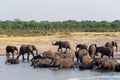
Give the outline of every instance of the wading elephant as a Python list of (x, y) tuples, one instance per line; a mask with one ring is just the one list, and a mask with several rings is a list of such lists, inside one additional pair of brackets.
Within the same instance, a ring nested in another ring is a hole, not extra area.
[[(88, 46), (86, 44), (79, 44), (76, 46), (76, 51), (81, 50), (81, 49), (86, 49), (87, 50)], [(79, 48), (79, 49), (78, 48)], [(77, 50), (78, 49), (78, 50)]]
[(52, 41), (52, 45), (56, 46), (54, 45), (59, 46), (57, 50), (59, 53), (60, 48), (62, 53), (62, 48), (66, 48), (66, 50), (67, 52), (67, 49), (71, 49), (70, 44), (68, 41), (56, 41), (54, 44)]
[(77, 62), (82, 62), (82, 57), (85, 55), (89, 55), (88, 51), (85, 49), (81, 49), (83, 50), (80, 50), (76, 52), (75, 53), (76, 59), (77, 57)]
[(19, 59), (15, 59), (11, 58), (13, 59), (7, 59), (5, 62), (5, 64), (19, 64)]
[(74, 65), (74, 61), (70, 58), (66, 58), (60, 59), (62, 58), (58, 59), (55, 59), (54, 64), (56, 65), (54, 66), (59, 66), (59, 68), (73, 68)]
[(110, 70), (115, 71), (115, 66), (116, 68), (117, 61), (113, 59), (95, 59), (94, 62), (93, 67), (94, 69), (105, 70)]
[(28, 54), (27, 59), (29, 62), (29, 58), (30, 52), (34, 58), (34, 54), (33, 51), (36, 51), (36, 55), (38, 55), (38, 51), (36, 47), (34, 46), (36, 45), (23, 45), (20, 47), (20, 51), (18, 57), (17, 55), (17, 60), (21, 54), (22, 56), (23, 62), (25, 60), (24, 55), (26, 52)]
[(12, 53), (12, 58), (14, 58), (14, 54), (16, 50), (17, 54), (18, 54), (18, 50), (16, 46), (12, 46), (8, 45), (7, 47), (6, 45), (6, 58), (9, 59), (10, 57), (10, 53)]

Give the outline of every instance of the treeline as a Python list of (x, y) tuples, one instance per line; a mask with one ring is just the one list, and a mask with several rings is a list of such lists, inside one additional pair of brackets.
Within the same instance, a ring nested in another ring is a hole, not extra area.
[(21, 36), (27, 36), (34, 35), (32, 36), (39, 35), (51, 35), (57, 32), (68, 34), (71, 32), (113, 32), (120, 31), (120, 20), (116, 20), (112, 22), (104, 21), (99, 21), (101, 22), (95, 21), (80, 21), (70, 20), (59, 22), (61, 21), (55, 22), (44, 21), (38, 22), (33, 20), (29, 21), (22, 21), (18, 19), (13, 20), (15, 21), (10, 21), (8, 20), (4, 21), (0, 21), (0, 34), (8, 35)]

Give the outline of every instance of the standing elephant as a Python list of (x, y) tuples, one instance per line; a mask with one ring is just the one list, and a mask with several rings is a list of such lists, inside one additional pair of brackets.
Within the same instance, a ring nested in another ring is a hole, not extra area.
[(108, 56), (110, 58), (111, 55), (113, 59), (114, 58), (114, 54), (111, 48), (102, 46), (101, 47), (97, 47), (97, 52), (101, 53), (101, 57), (102, 59), (104, 55)]
[(79, 47), (79, 50), (84, 49), (88, 50), (86, 49), (89, 47), (85, 44), (78, 44), (76, 47), (76, 52)]
[(33, 45), (23, 45), (20, 47), (20, 51), (18, 57), (17, 55), (17, 60), (21, 54), (22, 56), (23, 62), (25, 60), (24, 55), (26, 53), (28, 53), (27, 59), (29, 62), (29, 58), (30, 52), (34, 58), (34, 54), (33, 51), (36, 51), (36, 56), (38, 53), (38, 52), (37, 48)]
[(59, 53), (60, 48), (61, 50), (62, 53), (62, 48), (66, 48), (66, 50), (67, 52), (67, 49), (71, 49), (70, 44), (68, 41), (56, 41), (54, 44), (52, 41), (52, 45), (54, 45), (59, 46), (57, 50)]
[(16, 50), (18, 55), (18, 50), (16, 46), (12, 46), (8, 45), (7, 47), (6, 45), (6, 58), (8, 59), (10, 57), (10, 53), (12, 53), (12, 58), (14, 58), (14, 54)]
[(97, 45), (95, 44), (91, 44), (89, 47), (88, 51), (90, 56), (90, 57), (95, 58), (95, 55), (99, 55), (95, 52), (97, 52)]
[(111, 48), (114, 53), (114, 48), (116, 48), (116, 53), (118, 50), (118, 46), (117, 42), (113, 41), (111, 42), (107, 42), (105, 43), (105, 47), (107, 47)]

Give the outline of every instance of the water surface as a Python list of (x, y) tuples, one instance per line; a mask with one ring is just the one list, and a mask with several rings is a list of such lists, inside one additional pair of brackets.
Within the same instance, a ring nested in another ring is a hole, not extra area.
[(34, 68), (30, 66), (31, 62), (22, 62), (21, 60), (20, 64), (14, 65), (9, 65), (5, 64), (6, 57), (4, 56), (0, 56), (0, 80), (120, 80), (120, 73), (118, 72), (101, 72), (88, 70), (84, 70), (80, 71), (78, 69), (72, 70), (74, 69), (65, 69), (55, 70), (48, 68), (35, 68), (34, 70)]

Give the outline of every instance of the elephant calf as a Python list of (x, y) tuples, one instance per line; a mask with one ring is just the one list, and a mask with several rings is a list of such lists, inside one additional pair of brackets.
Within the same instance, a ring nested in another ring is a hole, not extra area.
[(66, 50), (67, 52), (67, 49), (71, 49), (70, 44), (68, 41), (56, 41), (54, 44), (52, 41), (52, 45), (57, 46), (59, 46), (57, 50), (59, 53), (60, 48), (61, 50), (62, 53), (62, 48), (66, 48)]
[(7, 59), (5, 62), (5, 64), (19, 64), (20, 60), (19, 62), (19, 59)]

